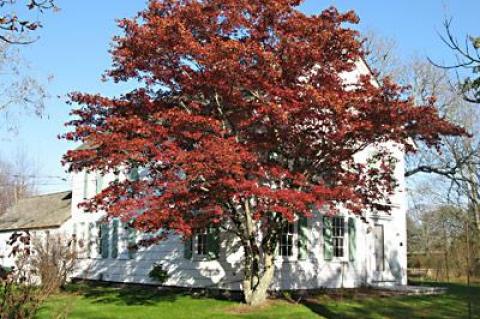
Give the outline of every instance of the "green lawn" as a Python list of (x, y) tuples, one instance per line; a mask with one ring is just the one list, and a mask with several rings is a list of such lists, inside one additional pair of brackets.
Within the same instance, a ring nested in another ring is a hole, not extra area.
[(253, 318), (257, 319), (268, 318), (427, 318), (480, 318), (480, 286), (476, 286), (469, 289), (465, 286), (460, 284), (441, 284), (449, 289), (445, 295), (437, 296), (374, 296), (360, 292), (353, 295), (350, 291), (335, 296), (329, 295), (312, 296), (297, 303), (284, 300), (271, 300), (262, 308), (252, 309), (232, 301), (218, 300), (211, 298), (197, 297), (181, 293), (160, 293), (152, 289), (138, 288), (116, 288), (96, 286), (78, 285), (70, 287), (69, 291), (52, 297), (42, 309), (39, 315), (39, 319), (64, 318), (100, 319), (113, 318), (173, 318), (177, 319), (190, 318), (200, 319), (205, 318)]

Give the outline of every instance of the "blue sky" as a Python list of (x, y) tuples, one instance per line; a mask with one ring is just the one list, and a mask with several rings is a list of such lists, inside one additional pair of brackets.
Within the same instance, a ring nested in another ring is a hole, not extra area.
[[(73, 145), (57, 139), (57, 135), (65, 131), (64, 123), (68, 120), (69, 106), (64, 103), (67, 92), (78, 91), (111, 95), (120, 94), (127, 87), (99, 81), (102, 73), (110, 67), (110, 57), (108, 52), (112, 37), (119, 33), (114, 20), (118, 18), (130, 17), (145, 6), (145, 0), (89, 0), (77, 1), (57, 0), (62, 11), (55, 13), (49, 13), (42, 17), (45, 27), (39, 32), (40, 40), (30, 46), (22, 48), (25, 58), (30, 62), (32, 73), (40, 79), (53, 75), (53, 79), (48, 85), (49, 94), (53, 97), (47, 102), (46, 115), (43, 119), (28, 117), (23, 118), (19, 135), (9, 139), (0, 141), (1, 157), (13, 157), (19, 147), (24, 149), (40, 168), (39, 176), (67, 176), (60, 162), (62, 154)], [(406, 57), (413, 55), (428, 56), (440, 61), (451, 61), (452, 55), (441, 43), (437, 33), (442, 31), (442, 22), (445, 16), (452, 16), (455, 32), (460, 36), (470, 32), (480, 34), (478, 26), (478, 14), (480, 10), (480, 0), (408, 0), (396, 1), (374, 0), (325, 1), (321, 0), (307, 0), (300, 9), (308, 14), (319, 13), (322, 9), (333, 5), (343, 11), (354, 9), (362, 20), (357, 27), (360, 31), (372, 30), (398, 41), (401, 56)], [(39, 191), (43, 193), (68, 189), (70, 184), (57, 179), (39, 178), (40, 187)]]

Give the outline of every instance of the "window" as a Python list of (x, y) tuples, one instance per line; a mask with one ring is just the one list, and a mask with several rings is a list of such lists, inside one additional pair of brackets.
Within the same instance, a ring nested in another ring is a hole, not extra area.
[(197, 240), (197, 247), (196, 251), (197, 255), (203, 256), (208, 254), (208, 231), (207, 229), (203, 229), (199, 231), (196, 236)]
[(280, 256), (286, 257), (290, 257), (293, 256), (294, 232), (294, 224), (292, 223), (286, 223), (282, 228), (281, 237), (280, 235), (279, 252)]
[(184, 259), (205, 260), (213, 260), (219, 258), (220, 244), (220, 232), (219, 228), (215, 227), (208, 227), (204, 228), (197, 229), (191, 237), (184, 241)]
[(344, 257), (345, 255), (344, 249), (345, 237), (345, 225), (344, 218), (342, 217), (333, 217), (332, 222), (332, 228), (333, 250), (333, 256), (336, 257)]

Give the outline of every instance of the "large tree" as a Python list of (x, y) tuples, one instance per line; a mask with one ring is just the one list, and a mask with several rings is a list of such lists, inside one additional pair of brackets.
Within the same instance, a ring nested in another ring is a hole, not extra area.
[[(148, 8), (134, 18), (119, 21), (124, 34), (116, 38), (112, 52), (113, 66), (106, 76), (116, 82), (137, 82), (138, 88), (115, 99), (94, 94), (74, 93), (71, 100), (79, 106), (72, 112), (75, 117), (69, 124), (75, 129), (65, 135), (66, 139), (83, 142), (91, 147), (68, 152), (64, 159), (71, 171), (96, 170), (104, 173), (122, 168), (128, 172), (138, 167), (144, 167), (144, 178), (114, 182), (85, 206), (91, 210), (104, 209), (110, 218), (119, 217), (141, 231), (158, 235), (150, 244), (171, 234), (179, 234), (188, 239), (197, 228), (217, 226), (235, 235), (243, 246), (243, 290), (247, 304), (257, 304), (263, 301), (274, 274), (274, 254), (280, 230), (286, 222), (315, 215), (321, 207), (333, 214), (342, 206), (357, 215), (370, 208), (389, 210), (388, 195), (394, 191), (392, 155), (381, 143), (392, 141), (407, 151), (413, 151), (411, 138), (435, 147), (441, 142), (441, 135), (463, 135), (463, 130), (440, 118), (431, 100), (424, 106), (415, 106), (411, 99), (405, 98), (405, 90), (385, 78), (379, 86), (370, 75), (361, 76), (356, 83), (346, 84), (344, 75), (355, 70), (357, 62), (364, 58), (358, 33), (344, 25), (359, 21), (353, 12), (342, 14), (332, 7), (318, 15), (308, 16), (297, 10), (300, 0), (273, 0), (269, 1), (225, 0), (185, 1), (164, 0), (149, 2)], [(372, 145), (380, 145), (371, 165), (355, 163), (352, 156)]]

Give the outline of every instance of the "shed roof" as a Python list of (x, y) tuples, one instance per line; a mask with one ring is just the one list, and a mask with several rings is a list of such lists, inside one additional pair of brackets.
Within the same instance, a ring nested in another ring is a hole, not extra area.
[(55, 228), (60, 226), (71, 217), (71, 190), (65, 192), (61, 192), (25, 198), (21, 200), (15, 205), (7, 210), (5, 214), (0, 215), (0, 232), (16, 230)]

